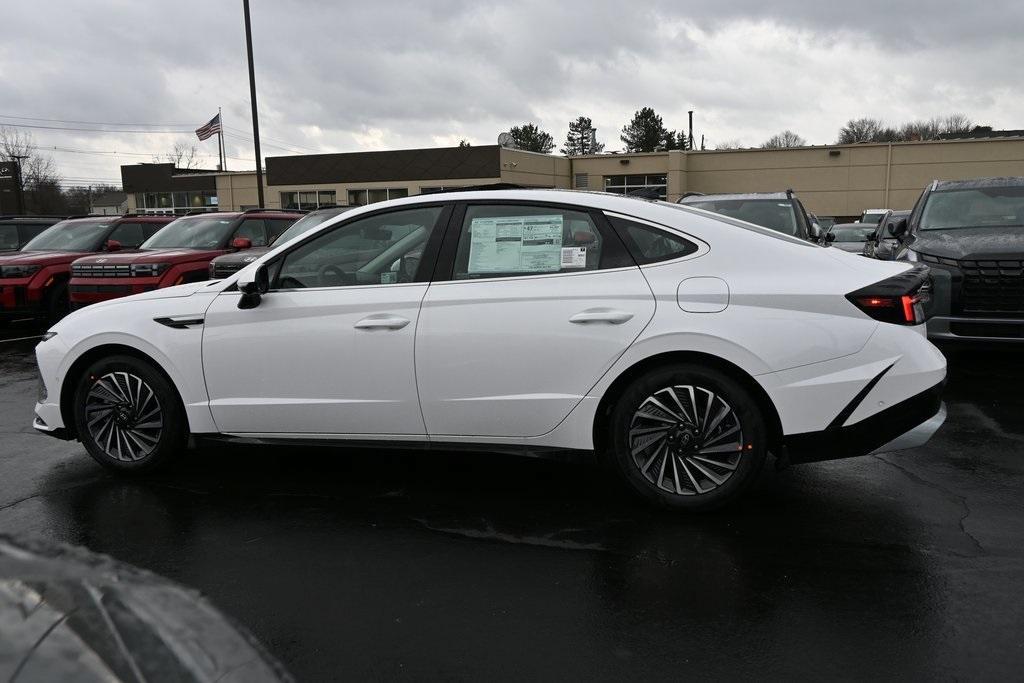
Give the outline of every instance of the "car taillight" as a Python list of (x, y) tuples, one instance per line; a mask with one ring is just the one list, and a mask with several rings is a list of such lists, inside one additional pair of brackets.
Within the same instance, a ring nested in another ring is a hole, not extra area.
[(926, 321), (924, 306), (930, 299), (930, 274), (927, 266), (919, 265), (911, 269), (891, 278), (870, 285), (847, 295), (847, 299), (865, 313), (874, 319), (884, 322), (906, 325), (917, 325)]

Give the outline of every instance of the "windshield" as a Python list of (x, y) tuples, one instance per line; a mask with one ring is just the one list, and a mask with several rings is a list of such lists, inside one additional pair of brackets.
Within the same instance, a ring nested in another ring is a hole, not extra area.
[(231, 233), (236, 218), (210, 217), (183, 217), (174, 221), (163, 228), (141, 245), (141, 249), (172, 248), (202, 248), (217, 249), (222, 248)]
[(794, 236), (798, 235), (797, 223), (792, 203), (784, 200), (766, 199), (731, 199), (729, 200), (712, 200), (688, 202), (684, 205), (702, 209), (771, 229), (784, 234)]
[(68, 251), (98, 251), (112, 224), (109, 220), (102, 220), (90, 221), (76, 220), (59, 222), (42, 232), (24, 246), (23, 251), (47, 250)]
[(1024, 187), (989, 187), (930, 192), (924, 207), (920, 224), (920, 230), (941, 230), (974, 227), (1024, 227)]
[(839, 225), (832, 228), (831, 232), (835, 237), (835, 242), (863, 242), (873, 235), (875, 230), (873, 226), (866, 227), (862, 224), (856, 225)]
[(350, 209), (348, 208), (339, 210), (318, 212), (309, 214), (298, 220), (279, 236), (274, 242), (278, 244), (283, 244), (295, 237), (296, 237)]
[(866, 224), (877, 226), (885, 214), (885, 212), (873, 213), (869, 213), (866, 212), (862, 214), (860, 222)]

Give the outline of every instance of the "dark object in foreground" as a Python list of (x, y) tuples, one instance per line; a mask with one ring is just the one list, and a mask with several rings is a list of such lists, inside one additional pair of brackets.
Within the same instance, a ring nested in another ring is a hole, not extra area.
[(291, 679), (251, 636), (225, 618), (198, 593), (141, 570), (74, 547), (22, 541), (0, 535), (0, 680), (80, 681), (278, 681)]

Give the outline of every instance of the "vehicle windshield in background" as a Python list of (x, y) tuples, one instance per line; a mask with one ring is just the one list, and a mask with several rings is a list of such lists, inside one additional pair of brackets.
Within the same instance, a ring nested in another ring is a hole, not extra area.
[(141, 245), (140, 249), (175, 248), (200, 248), (216, 249), (221, 247), (230, 233), (235, 222), (235, 218), (209, 217), (179, 219), (167, 225)]
[(17, 249), (19, 242), (18, 228), (17, 224), (9, 223), (0, 223), (0, 250)]
[(48, 228), (30, 241), (23, 247), (23, 251), (55, 250), (60, 251), (97, 251), (111, 224), (109, 220), (61, 222)]
[(842, 226), (836, 226), (829, 232), (835, 236), (835, 242), (864, 242), (875, 233), (875, 227), (864, 227), (862, 223), (858, 225)]
[(732, 199), (728, 200), (714, 200), (687, 202), (686, 206), (707, 210), (729, 217), (755, 224), (788, 235), (794, 236), (798, 234), (796, 220), (792, 203), (788, 201), (772, 199)]
[(938, 230), (977, 227), (1024, 227), (1024, 187), (999, 187), (960, 189), (933, 192), (929, 194), (923, 212), (920, 224), (920, 230)]
[(302, 234), (326, 221), (335, 217), (344, 211), (330, 212), (315, 213), (304, 216), (293, 224), (273, 241), (277, 244), (283, 244), (295, 237)]
[(885, 214), (884, 212), (882, 213), (874, 213), (866, 214), (862, 215), (861, 222), (863, 224), (869, 224), (873, 226), (877, 226)]

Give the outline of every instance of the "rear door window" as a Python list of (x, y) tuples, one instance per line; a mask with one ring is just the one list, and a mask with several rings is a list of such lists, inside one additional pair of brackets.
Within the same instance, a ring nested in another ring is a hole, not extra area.
[(294, 219), (285, 219), (267, 219), (266, 222), (268, 230), (268, 236), (269, 242), (273, 242), (295, 222)]
[(649, 225), (616, 216), (607, 216), (637, 264), (642, 265), (675, 259), (694, 253), (698, 250), (698, 245), (679, 236)]
[(19, 230), (17, 225), (12, 223), (0, 223), (0, 250), (8, 250), (17, 249), (20, 245)]

